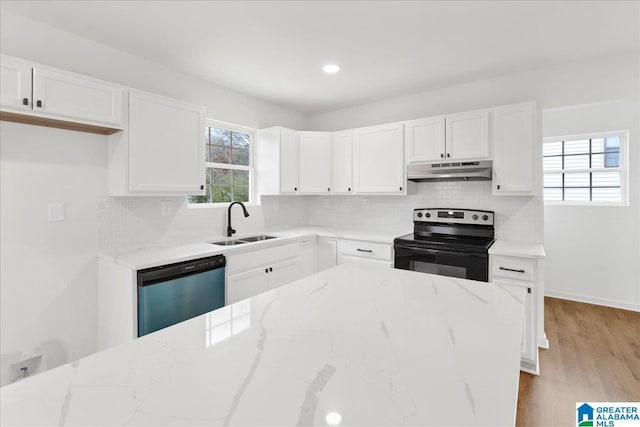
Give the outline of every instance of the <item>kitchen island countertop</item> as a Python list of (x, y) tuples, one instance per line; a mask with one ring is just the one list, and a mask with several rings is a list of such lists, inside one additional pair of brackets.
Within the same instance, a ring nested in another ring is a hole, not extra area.
[(519, 375), (524, 290), (503, 288), (493, 284), (368, 265), (345, 264), (93, 355), (1, 388), (1, 425), (325, 425), (339, 422), (343, 425), (514, 425)]

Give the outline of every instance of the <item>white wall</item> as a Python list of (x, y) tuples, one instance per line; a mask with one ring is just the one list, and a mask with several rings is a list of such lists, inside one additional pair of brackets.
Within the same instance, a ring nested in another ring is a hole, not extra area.
[(545, 247), (547, 252), (546, 271), (546, 293), (552, 296), (631, 309), (640, 310), (640, 103), (637, 99), (544, 110), (544, 137), (570, 135), (617, 130), (629, 130), (629, 206), (545, 206)]
[(534, 100), (538, 103), (538, 108), (548, 108), (627, 98), (639, 93), (640, 65), (640, 53), (636, 52), (615, 55), (587, 61), (583, 61), (525, 72), (401, 97), (311, 116), (309, 124), (309, 130), (338, 130), (417, 118)]
[[(34, 355), (43, 355), (41, 368), (56, 366), (90, 353), (96, 346), (97, 252), (98, 213), (96, 207), (97, 198), (106, 191), (106, 138), (102, 136), (3, 122), (0, 122), (0, 323), (0, 343), (2, 363), (1, 379), (3, 384), (10, 380), (8, 365)], [(48, 222), (48, 202), (64, 202), (66, 218), (64, 222)]]
[[(97, 252), (103, 250), (160, 243), (168, 239), (185, 240), (202, 236), (222, 236), (226, 229), (224, 209), (187, 209), (185, 198), (170, 198), (173, 214), (163, 217), (160, 212), (160, 198), (107, 198), (107, 137), (69, 131), (2, 122), (0, 162), (2, 172), (1, 203), (1, 248), (0, 269), (1, 321), (0, 326), (1, 346), (0, 385), (11, 381), (8, 366), (32, 355), (43, 355), (40, 370), (48, 369), (96, 351)], [(32, 21), (2, 13), (0, 29), (0, 52), (129, 86), (207, 106), (209, 117), (257, 128), (278, 124), (301, 129), (307, 127), (307, 116), (206, 82), (83, 38)], [(305, 198), (278, 200), (278, 210), (273, 203), (249, 208), (251, 216), (245, 219), (236, 207), (233, 226), (241, 233), (257, 232), (266, 228), (306, 223)], [(47, 205), (49, 201), (65, 202), (68, 216), (64, 222), (47, 222)]]

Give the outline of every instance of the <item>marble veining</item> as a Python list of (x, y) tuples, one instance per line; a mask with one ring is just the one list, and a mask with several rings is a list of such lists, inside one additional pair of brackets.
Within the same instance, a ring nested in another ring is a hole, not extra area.
[(369, 265), (345, 264), (93, 355), (0, 389), (0, 421), (1, 425), (126, 426), (259, 426), (327, 425), (329, 420), (346, 426), (407, 425), (442, 426), (513, 425), (515, 421), (525, 289), (508, 291), (491, 284)]

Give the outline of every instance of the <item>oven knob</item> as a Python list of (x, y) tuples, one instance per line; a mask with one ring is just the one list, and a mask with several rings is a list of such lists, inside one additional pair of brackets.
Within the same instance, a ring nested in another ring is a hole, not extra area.
[(482, 219), (486, 221), (487, 220), (489, 219), (488, 214), (487, 216), (486, 214), (482, 216)]
[(426, 218), (430, 218), (431, 216), (431, 214), (430, 213), (426, 213), (425, 216)]
[(478, 218), (479, 218), (477, 214), (474, 214), (472, 217), (473, 220), (478, 220)]
[(418, 212), (417, 215), (420, 219), (423, 215), (423, 213), (422, 212)]

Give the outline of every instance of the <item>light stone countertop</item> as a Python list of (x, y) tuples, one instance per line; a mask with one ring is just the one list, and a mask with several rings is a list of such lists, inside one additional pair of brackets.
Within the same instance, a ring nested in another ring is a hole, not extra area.
[(300, 227), (283, 230), (266, 231), (261, 233), (278, 237), (274, 239), (231, 246), (219, 246), (206, 242), (212, 242), (230, 239), (241, 239), (249, 235), (237, 235), (232, 238), (220, 237), (203, 237), (201, 241), (196, 242), (175, 244), (170, 242), (137, 248), (104, 252), (99, 254), (99, 258), (135, 270), (148, 268), (220, 254), (229, 255), (235, 253), (240, 253), (302, 240), (319, 236), (323, 237), (369, 241), (392, 244), (394, 238), (402, 234), (398, 233), (360, 230), (353, 230), (319, 227)]
[(503, 240), (496, 240), (489, 249), (489, 254), (494, 255), (513, 256), (520, 257), (539, 258), (541, 259), (545, 258), (545, 252), (543, 244), (537, 244), (518, 242)]
[(341, 417), (342, 425), (514, 426), (520, 365), (520, 348), (525, 290), (509, 289), (486, 283), (375, 266), (344, 264), (331, 269), (71, 363), (0, 389), (1, 425), (177, 425), (181, 426), (204, 425), (326, 425), (326, 417)]

